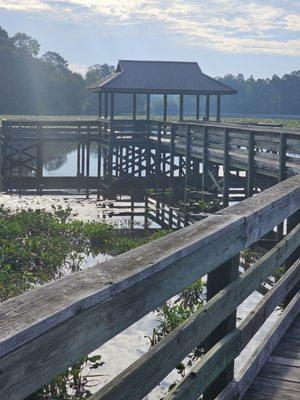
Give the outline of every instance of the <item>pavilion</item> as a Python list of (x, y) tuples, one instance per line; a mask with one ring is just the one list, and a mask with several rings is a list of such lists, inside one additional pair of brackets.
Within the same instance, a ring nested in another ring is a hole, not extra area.
[(179, 120), (183, 122), (184, 116), (184, 106), (185, 96), (190, 95), (195, 96), (195, 119), (200, 120), (200, 96), (204, 96), (205, 100), (205, 111), (203, 116), (203, 120), (209, 121), (210, 117), (211, 101), (211, 96), (216, 96), (216, 120), (220, 122), (221, 110), (221, 95), (227, 95), (236, 94), (235, 90), (223, 84), (203, 73), (197, 62), (154, 61), (119, 60), (115, 73), (97, 82), (87, 89), (90, 91), (99, 93), (99, 117), (114, 119), (115, 115), (115, 105), (117, 96), (126, 94), (132, 96), (132, 118), (134, 121), (137, 117), (137, 96), (142, 95), (146, 96), (146, 119), (150, 121), (150, 107), (151, 95), (163, 95), (163, 120), (166, 121), (168, 112), (168, 95), (179, 95)]

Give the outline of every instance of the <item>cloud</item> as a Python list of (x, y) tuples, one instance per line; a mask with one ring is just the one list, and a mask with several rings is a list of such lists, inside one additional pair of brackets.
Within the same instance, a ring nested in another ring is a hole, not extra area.
[(213, 49), (223, 52), (234, 53), (252, 53), (267, 54), (300, 55), (300, 9), (298, 0), (287, 0), (283, 2), (278, 0), (265, 0), (263, 4), (260, 0), (114, 0), (19, 0), (0, 0), (0, 7), (15, 11), (45, 13), (48, 18), (64, 19), (70, 23), (100, 23), (104, 26), (111, 27), (117, 26), (158, 24), (163, 34), (167, 32), (173, 35), (174, 39), (191, 46)]
[(79, 74), (85, 75), (88, 69), (88, 66), (80, 64), (78, 64), (70, 63), (69, 65), (69, 69), (74, 72), (81, 73)]

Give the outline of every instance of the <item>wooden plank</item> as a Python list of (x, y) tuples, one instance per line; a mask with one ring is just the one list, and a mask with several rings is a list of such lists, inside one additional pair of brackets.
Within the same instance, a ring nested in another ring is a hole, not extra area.
[(240, 379), (238, 379), (238, 388), (239, 398), (242, 398), (261, 369), (270, 355), (297, 315), (300, 311), (300, 292), (298, 292), (282, 314), (272, 330), (261, 343), (250, 359), (240, 372)]
[(262, 368), (259, 374), (260, 377), (265, 377), (271, 379), (283, 380), (286, 381), (300, 383), (300, 369), (299, 367), (283, 365), (280, 364), (270, 363), (267, 361)]
[(300, 260), (293, 267), (285, 276), (281, 278), (277, 285), (273, 287), (241, 324), (239, 327), (225, 337), (195, 365), (190, 372), (178, 386), (167, 396), (166, 400), (183, 400), (187, 398), (190, 400), (197, 399), (206, 388), (221, 371), (235, 359), (246, 346), (264, 322), (271, 314), (275, 308), (282, 300), (286, 294), (295, 283), (295, 281), (300, 280)]
[[(280, 380), (279, 380), (272, 378), (263, 378), (258, 376), (253, 382), (254, 385), (259, 385), (260, 387), (264, 386), (268, 388), (273, 387), (280, 388), (283, 390), (293, 391), (299, 393), (300, 393), (300, 382), (291, 382)], [(269, 359), (270, 360), (271, 356)]]
[[(234, 312), (237, 306), (253, 292), (261, 282), (283, 263), (288, 256), (297, 247), (300, 240), (300, 224), (293, 232), (238, 278), (217, 294), (202, 308), (195, 313), (166, 337), (162, 341), (109, 383), (94, 396), (92, 400), (113, 400), (117, 395), (119, 400), (127, 399), (136, 400), (141, 399), (173, 369), (185, 356), (202, 342), (217, 326)], [(136, 388), (136, 382), (141, 383)]]
[[(283, 365), (290, 366), (299, 367), (300, 369), (300, 359), (293, 359), (284, 357), (280, 357), (272, 355), (272, 356), (269, 357), (268, 362), (271, 363)], [(300, 385), (299, 387), (299, 392), (300, 390)], [(300, 384), (300, 380), (299, 381), (299, 386)], [(300, 379), (300, 377), (298, 378)]]
[(278, 400), (278, 399), (285, 400), (299, 400), (299, 394), (282, 390), (276, 388), (264, 387), (253, 388), (251, 387), (252, 388), (248, 391), (243, 399), (246, 400)]

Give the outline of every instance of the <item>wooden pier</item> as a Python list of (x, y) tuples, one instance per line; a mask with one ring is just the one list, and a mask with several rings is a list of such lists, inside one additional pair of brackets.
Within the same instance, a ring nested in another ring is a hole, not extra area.
[[(188, 188), (194, 188), (198, 190), (214, 191), (222, 196), (226, 206), (234, 194), (241, 200), (300, 172), (300, 132), (278, 128), (201, 122), (191, 123), (172, 123), (143, 120), (106, 120), (100, 119), (96, 121), (3, 121), (2, 168), (2, 185), (4, 191), (19, 191), (34, 190), (40, 193), (51, 190), (84, 190), (88, 196), (91, 191), (112, 198), (119, 194), (128, 194), (133, 191), (142, 192), (148, 189), (162, 189), (169, 188), (181, 194)], [(72, 143), (77, 152), (77, 161), (74, 167), (74, 176), (44, 176), (43, 172), (45, 147), (50, 143)], [(91, 176), (91, 148), (96, 155), (97, 173)]]
[[(167, 395), (166, 399), (196, 400), (204, 392), (204, 399), (213, 399), (218, 396), (229, 399), (242, 398), (248, 390), (253, 391), (252, 383), (265, 363), (268, 369), (268, 357), (275, 355), (280, 344), (293, 329), (300, 311), (300, 295), (299, 291), (300, 273), (299, 251), (300, 239), (300, 174), (291, 177), (257, 195), (160, 239), (83, 271), (74, 274), (0, 304), (0, 398), (4, 400), (22, 399), (29, 395), (74, 363), (106, 342), (199, 278), (207, 275), (207, 303), (122, 373), (91, 397), (95, 400), (141, 400), (196, 347), (205, 342), (205, 354), (179, 384)], [(234, 361), (278, 305), (284, 304), (285, 308), (276, 324), (244, 370), (240, 380), (233, 373)], [(274, 247), (241, 275), (239, 271), (240, 252), (283, 223), (287, 226), (286, 234)], [(236, 308), (279, 268), (283, 266), (286, 271), (281, 278), (262, 299), (246, 319), (237, 328), (236, 323)], [(279, 390), (286, 391), (284, 383)]]

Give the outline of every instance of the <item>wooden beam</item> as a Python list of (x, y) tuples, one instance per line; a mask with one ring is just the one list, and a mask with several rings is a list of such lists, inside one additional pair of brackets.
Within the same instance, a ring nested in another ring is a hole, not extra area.
[(111, 98), (109, 99), (111, 100), (110, 103), (110, 119), (113, 120), (114, 118), (114, 102), (115, 94), (112, 92), (110, 95)]
[[(208, 274), (207, 281), (207, 300), (209, 300), (215, 296), (230, 283), (238, 278), (239, 274), (240, 255), (238, 254), (220, 266), (220, 267)], [(234, 365), (232, 361), (232, 364), (228, 366), (223, 370), (220, 373), (206, 390), (203, 395), (203, 400), (213, 400), (226, 386), (233, 378), (234, 372)], [(236, 309), (233, 309), (231, 314), (205, 339), (206, 349), (211, 349), (217, 342), (223, 338), (236, 327)]]
[(167, 94), (164, 94), (164, 99), (163, 97), (164, 101), (163, 114), (163, 120), (166, 121), (167, 121)]
[(146, 118), (149, 122), (150, 118), (150, 112), (151, 98), (149, 93), (147, 93), (147, 97), (146, 110)]
[(98, 115), (101, 119), (102, 113), (102, 94), (101, 90), (98, 94), (99, 100), (99, 104)]
[(184, 117), (184, 95), (182, 94), (180, 94), (179, 101), (179, 120), (182, 121), (183, 121)]
[(223, 171), (223, 203), (224, 207), (227, 207), (229, 203), (229, 198), (230, 178), (230, 172), (229, 153), (230, 143), (229, 128), (225, 128), (224, 131), (224, 150)]
[(208, 127), (203, 126), (203, 130), (202, 134), (203, 136), (202, 141), (203, 139), (202, 150), (203, 154), (202, 155), (202, 163), (203, 167), (202, 176), (202, 190), (208, 190), (209, 188), (209, 169), (208, 150)]
[(200, 118), (200, 96), (198, 93), (196, 96), (196, 120), (199, 120)]
[(136, 120), (136, 102), (137, 98), (136, 97), (136, 93), (134, 93), (132, 94), (133, 100), (133, 120)]
[(108, 94), (106, 91), (104, 94), (105, 98), (104, 100), (105, 102), (104, 113), (104, 117), (107, 118), (108, 116)]
[(216, 121), (219, 122), (221, 121), (221, 96), (219, 95), (217, 95), (217, 108), (216, 117)]
[(205, 117), (206, 121), (209, 121), (210, 115), (210, 95), (206, 95), (206, 115)]
[(254, 186), (255, 160), (254, 158), (255, 154), (255, 133), (251, 131), (249, 132), (248, 147), (248, 156), (247, 177), (247, 197), (252, 197), (253, 195)]

